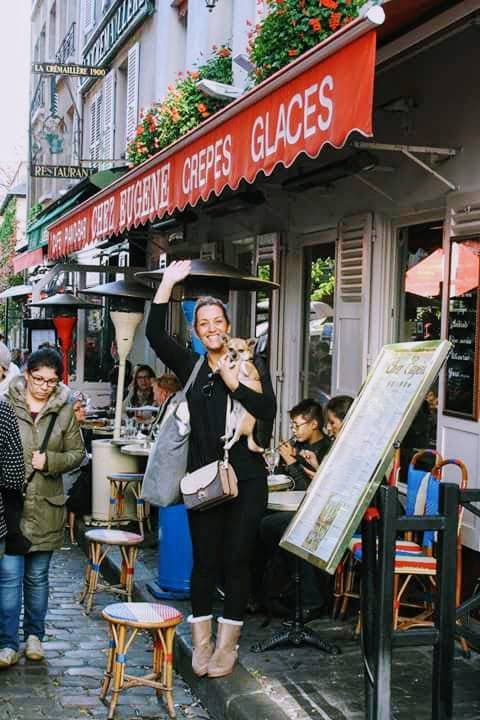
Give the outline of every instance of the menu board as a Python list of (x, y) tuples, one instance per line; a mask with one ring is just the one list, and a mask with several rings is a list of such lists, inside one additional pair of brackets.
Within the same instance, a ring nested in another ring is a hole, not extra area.
[(475, 289), (456, 297), (451, 298), (449, 302), (448, 325), (448, 336), (452, 349), (446, 364), (446, 387), (444, 411), (448, 413), (476, 419), (477, 415), (476, 399), (477, 381), (475, 370), (476, 348), (476, 335), (479, 292)]
[(446, 340), (396, 344), (385, 346), (354, 403), (332, 448), (318, 469), (302, 503), (281, 540), (281, 546), (317, 566), (333, 574), (362, 518), (363, 514), (387, 471), (392, 457), (394, 443), (403, 439), (427, 392), (437, 375), (452, 345)]

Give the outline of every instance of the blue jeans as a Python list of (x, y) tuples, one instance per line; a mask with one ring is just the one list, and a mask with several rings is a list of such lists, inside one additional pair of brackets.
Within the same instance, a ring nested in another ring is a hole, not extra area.
[(4, 555), (0, 560), (0, 649), (11, 648), (17, 651), (19, 647), (19, 628), (23, 594), (24, 606), (23, 632), (25, 640), (29, 635), (36, 635), (41, 641), (45, 633), (45, 620), (48, 604), (48, 581), (49, 567), (52, 555), (51, 551), (30, 552), (24, 556)]

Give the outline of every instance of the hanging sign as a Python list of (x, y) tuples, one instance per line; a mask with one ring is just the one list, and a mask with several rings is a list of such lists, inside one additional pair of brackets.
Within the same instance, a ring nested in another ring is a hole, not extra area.
[(30, 176), (37, 178), (66, 179), (85, 179), (98, 172), (97, 167), (91, 167), (68, 165), (49, 165), (31, 164), (30, 169)]
[(34, 62), (32, 65), (32, 73), (41, 74), (61, 75), (83, 77), (103, 78), (107, 74), (107, 69), (98, 67), (75, 64), (69, 64), (38, 62)]
[(242, 179), (252, 184), (260, 171), (269, 176), (278, 164), (289, 168), (302, 152), (314, 159), (326, 144), (342, 148), (352, 130), (369, 137), (372, 133), (372, 111), (376, 40), (376, 33), (371, 31), (344, 46), (334, 54), (316, 59), (317, 48), (220, 112), (172, 145), (138, 167), (55, 224), (49, 230), (49, 258), (54, 259), (124, 231), (209, 199), (212, 194), (219, 196), (226, 187), (236, 190)]
[(281, 546), (317, 566), (333, 574), (376, 491), (388, 470), (392, 456), (394, 443), (403, 439), (450, 350), (452, 344), (445, 340), (387, 345), (382, 350), (360, 393), (351, 408), (334, 444), (317, 471), (301, 505), (281, 540)]

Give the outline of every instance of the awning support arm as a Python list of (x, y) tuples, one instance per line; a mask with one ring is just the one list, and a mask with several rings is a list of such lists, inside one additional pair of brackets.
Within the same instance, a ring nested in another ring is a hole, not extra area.
[(447, 159), (451, 157), (455, 157), (462, 148), (455, 148), (439, 147), (410, 145), (383, 143), (360, 141), (355, 141), (351, 144), (358, 149), (365, 149), (396, 152), (400, 152), (418, 165), (452, 190), (457, 190), (458, 186), (453, 183), (420, 159), (413, 153), (443, 156)]

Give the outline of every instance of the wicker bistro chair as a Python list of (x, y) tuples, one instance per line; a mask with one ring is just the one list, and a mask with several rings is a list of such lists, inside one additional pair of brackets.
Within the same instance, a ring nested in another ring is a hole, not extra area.
[[(143, 535), (120, 530), (106, 529), (98, 529), (85, 532), (85, 537), (89, 545), (89, 558), (86, 568), (84, 589), (79, 601), (85, 603), (85, 611), (88, 615), (91, 610), (95, 593), (101, 591), (107, 591), (126, 596), (128, 602), (132, 601), (134, 578), (134, 571), (138, 545), (144, 540)], [(102, 563), (112, 547), (118, 547), (123, 558), (119, 585), (112, 585), (104, 583), (99, 583), (99, 575)]]
[[(346, 616), (350, 599), (359, 599), (360, 593), (360, 564), (362, 560), (362, 542), (360, 534), (355, 534), (351, 541), (348, 549), (337, 570), (335, 577), (334, 608), (334, 616), (342, 619)], [(429, 475), (428, 471), (418, 468), (417, 464), (431, 456), (435, 458), (437, 464), (442, 461), (442, 456), (436, 451), (432, 449), (418, 451), (413, 457), (408, 468), (407, 479), (407, 492), (406, 515), (415, 515), (416, 499), (422, 481)], [(408, 561), (411, 555), (419, 556), (423, 554), (421, 545), (413, 539), (412, 534), (408, 532), (403, 539), (396, 540), (396, 556), (399, 568), (403, 562)], [(389, 480), (389, 484), (396, 485), (400, 468), (400, 448), (396, 447), (394, 461)]]
[(135, 500), (136, 515), (140, 530), (140, 534), (144, 535), (144, 522), (146, 521), (149, 530), (151, 530), (149, 504), (145, 502), (141, 496), (141, 492), (143, 479), (143, 473), (122, 473), (109, 474), (108, 479), (110, 483), (110, 497), (108, 521), (108, 527), (110, 528), (113, 522), (122, 520), (125, 513), (125, 504), (124, 502), (127, 491), (131, 493)]
[[(184, 620), (182, 614), (173, 607), (155, 603), (129, 603), (109, 604), (102, 612), (102, 616), (108, 623), (110, 638), (106, 669), (100, 695), (101, 700), (105, 699), (112, 684), (111, 700), (109, 705), (108, 720), (113, 719), (120, 693), (132, 687), (139, 686), (150, 687), (156, 691), (158, 697), (163, 696), (170, 719), (175, 717), (173, 701), (173, 650), (176, 626)], [(140, 630), (149, 631), (153, 640), (153, 648), (152, 671), (143, 676), (130, 676), (125, 671), (128, 651)]]
[[(428, 596), (428, 590), (435, 592), (436, 586), (437, 561), (435, 555), (435, 534), (431, 531), (426, 531), (420, 541), (422, 552), (408, 557), (396, 556), (395, 561), (394, 596), (394, 629), (405, 629), (417, 625), (432, 625), (431, 616), (433, 612), (433, 602)], [(442, 471), (445, 466), (454, 465), (460, 469), (461, 476), (459, 485), (462, 490), (466, 489), (468, 484), (468, 475), (466, 467), (459, 459), (447, 459), (436, 463), (432, 471), (423, 479), (419, 485), (413, 512), (407, 514), (422, 514), (431, 515), (438, 514), (439, 498), (439, 484), (441, 480)], [(458, 512), (457, 538), (456, 607), (460, 605), (461, 596), (462, 564), (461, 526), (463, 514), (463, 509)], [(427, 596), (424, 602), (409, 601), (407, 594), (416, 580)], [(401, 607), (419, 608), (421, 612), (410, 617), (401, 617), (400, 612)], [(460, 642), (463, 651), (468, 654), (468, 646), (463, 637)]]

